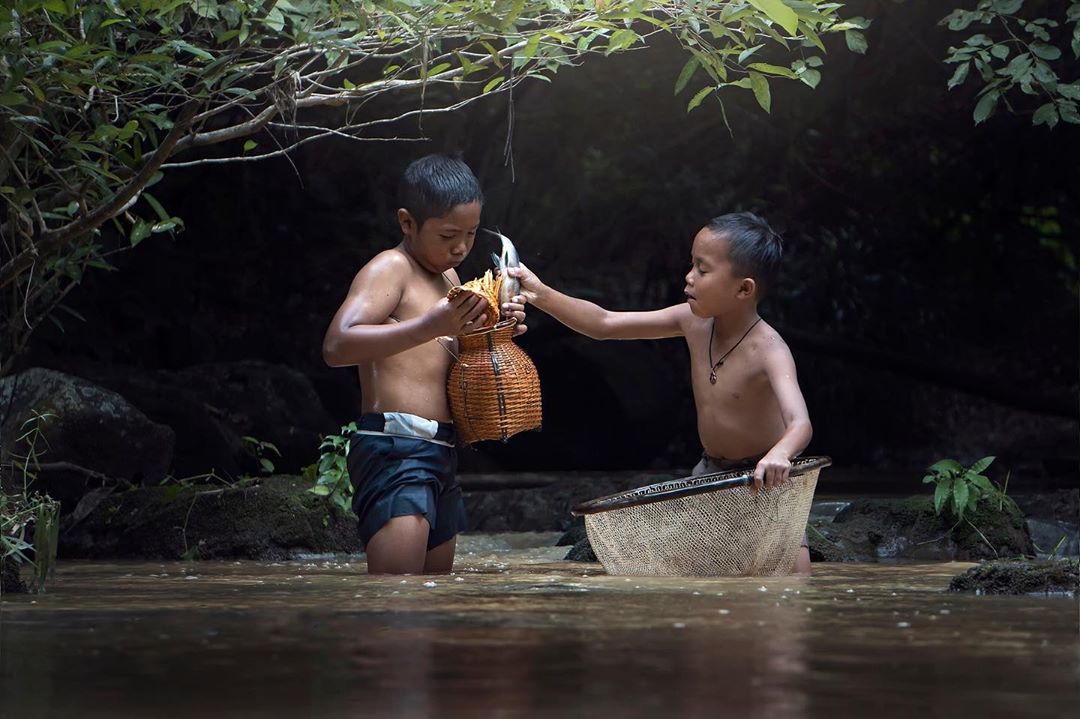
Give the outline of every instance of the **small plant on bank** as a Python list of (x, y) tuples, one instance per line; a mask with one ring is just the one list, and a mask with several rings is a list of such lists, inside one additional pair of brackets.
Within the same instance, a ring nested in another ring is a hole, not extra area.
[(246, 451), (256, 458), (263, 473), (269, 475), (274, 473), (275, 469), (275, 465), (268, 455), (272, 453), (280, 458), (281, 454), (277, 447), (272, 443), (249, 436), (244, 436), (242, 439)]
[(996, 550), (983, 532), (969, 520), (982, 501), (995, 502), (998, 513), (1020, 514), (1020, 510), (1006, 492), (1008, 481), (1007, 474), (1004, 487), (1000, 487), (982, 473), (995, 461), (995, 456), (986, 456), (966, 467), (954, 459), (944, 459), (930, 466), (927, 474), (923, 479), (923, 484), (935, 484), (934, 507), (936, 514), (941, 515), (947, 513), (957, 520), (950, 532), (961, 523), (967, 523), (996, 554)]
[(353, 489), (348, 473), (347, 460), (351, 435), (358, 430), (354, 421), (342, 427), (339, 434), (324, 437), (319, 447), (322, 452), (318, 462), (305, 468), (304, 476), (315, 484), (308, 490), (319, 496), (326, 497), (344, 510), (351, 511)]
[[(39, 441), (43, 441), (42, 426), (56, 415), (35, 412), (22, 426), (24, 433), (15, 440), (14, 447), (24, 447), (23, 454), (11, 453), (10, 463), (2, 469), (11, 472), (14, 478), (14, 491), (8, 492), (0, 489), (0, 564), (10, 560), (31, 565), (34, 569), (30, 590), (43, 593), (46, 581), (54, 574), (59, 532), (60, 503), (45, 494), (30, 490), (40, 464), (39, 459), (44, 450), (38, 448)], [(28, 537), (31, 528), (34, 534)], [(34, 556), (31, 560), (28, 550)]]

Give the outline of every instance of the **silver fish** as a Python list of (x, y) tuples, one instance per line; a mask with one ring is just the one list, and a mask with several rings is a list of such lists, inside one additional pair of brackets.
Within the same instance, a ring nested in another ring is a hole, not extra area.
[(502, 245), (501, 254), (492, 253), (492, 258), (503, 278), (499, 295), (500, 309), (503, 304), (510, 302), (512, 298), (519, 294), (520, 286), (519, 279), (507, 275), (507, 268), (520, 267), (520, 262), (518, 252), (509, 238), (496, 231), (492, 231), (485, 228), (484, 232), (499, 238)]

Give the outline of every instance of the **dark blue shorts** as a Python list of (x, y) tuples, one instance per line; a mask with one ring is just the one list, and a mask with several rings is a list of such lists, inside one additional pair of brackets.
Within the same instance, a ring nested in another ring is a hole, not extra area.
[(365, 544), (391, 519), (399, 516), (424, 515), (430, 526), (427, 548), (431, 549), (449, 540), (467, 527), (461, 488), (456, 478), (457, 458), (452, 426), (400, 413), (364, 414), (358, 423), (358, 431), (351, 436), (347, 467), (354, 490), (353, 508), (359, 519), (359, 534)]

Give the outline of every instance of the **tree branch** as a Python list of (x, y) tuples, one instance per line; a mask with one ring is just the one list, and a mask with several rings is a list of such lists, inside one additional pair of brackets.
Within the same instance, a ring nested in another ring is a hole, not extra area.
[[(75, 237), (92, 231), (117, 214), (143, 191), (146, 185), (172, 152), (175, 146), (187, 131), (199, 105), (193, 100), (181, 109), (180, 115), (169, 133), (136, 175), (108, 201), (87, 215), (64, 226), (41, 233), (37, 243), (38, 252), (49, 253)], [(32, 264), (35, 253), (31, 248), (23, 251), (0, 269), (0, 288), (6, 287), (23, 270)]]

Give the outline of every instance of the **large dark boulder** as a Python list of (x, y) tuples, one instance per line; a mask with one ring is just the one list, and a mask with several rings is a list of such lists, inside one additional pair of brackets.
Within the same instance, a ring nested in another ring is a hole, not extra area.
[(1076, 594), (1080, 589), (1080, 563), (1074, 559), (1061, 560), (1011, 560), (989, 561), (972, 568), (951, 580), (949, 590), (987, 594), (1052, 594), (1065, 593)]
[[(70, 511), (88, 487), (99, 486), (111, 479), (136, 485), (156, 485), (163, 479), (171, 463), (174, 441), (173, 430), (153, 421), (118, 394), (80, 378), (47, 369), (35, 368), (0, 380), (0, 456), (7, 462), (11, 454), (24, 455), (32, 449), (41, 465), (33, 488), (61, 501), (64, 511)], [(33, 424), (34, 412), (45, 417), (36, 424), (41, 431), (30, 449), (28, 439), (18, 440)]]
[(282, 559), (310, 553), (352, 553), (361, 551), (356, 517), (308, 491), (311, 483), (298, 477), (281, 475), (221, 487), (168, 485), (124, 491), (103, 499), (83, 520), (64, 528), (59, 549), (60, 558), (125, 559)]
[(1022, 513), (1007, 501), (1000, 511), (996, 502), (984, 500), (975, 512), (969, 512), (968, 521), (956, 522), (951, 516), (934, 514), (931, 496), (915, 496), (901, 499), (856, 499), (836, 515), (832, 522), (815, 522), (811, 536), (812, 560), (816, 552), (820, 559), (846, 561), (873, 561), (898, 559), (953, 560), (969, 561), (1003, 556), (1034, 555), (1035, 551)]
[(265, 453), (279, 472), (295, 472), (317, 460), (320, 437), (338, 430), (307, 377), (288, 367), (254, 360), (197, 365), (176, 371), (161, 370), (145, 371), (105, 366), (87, 367), (84, 371), (96, 381), (122, 395), (153, 419), (172, 428), (177, 435), (172, 473), (178, 477), (189, 477), (213, 471), (221, 476), (232, 477), (261, 472), (253, 446), (242, 438), (249, 437), (273, 444), (281, 454)]

